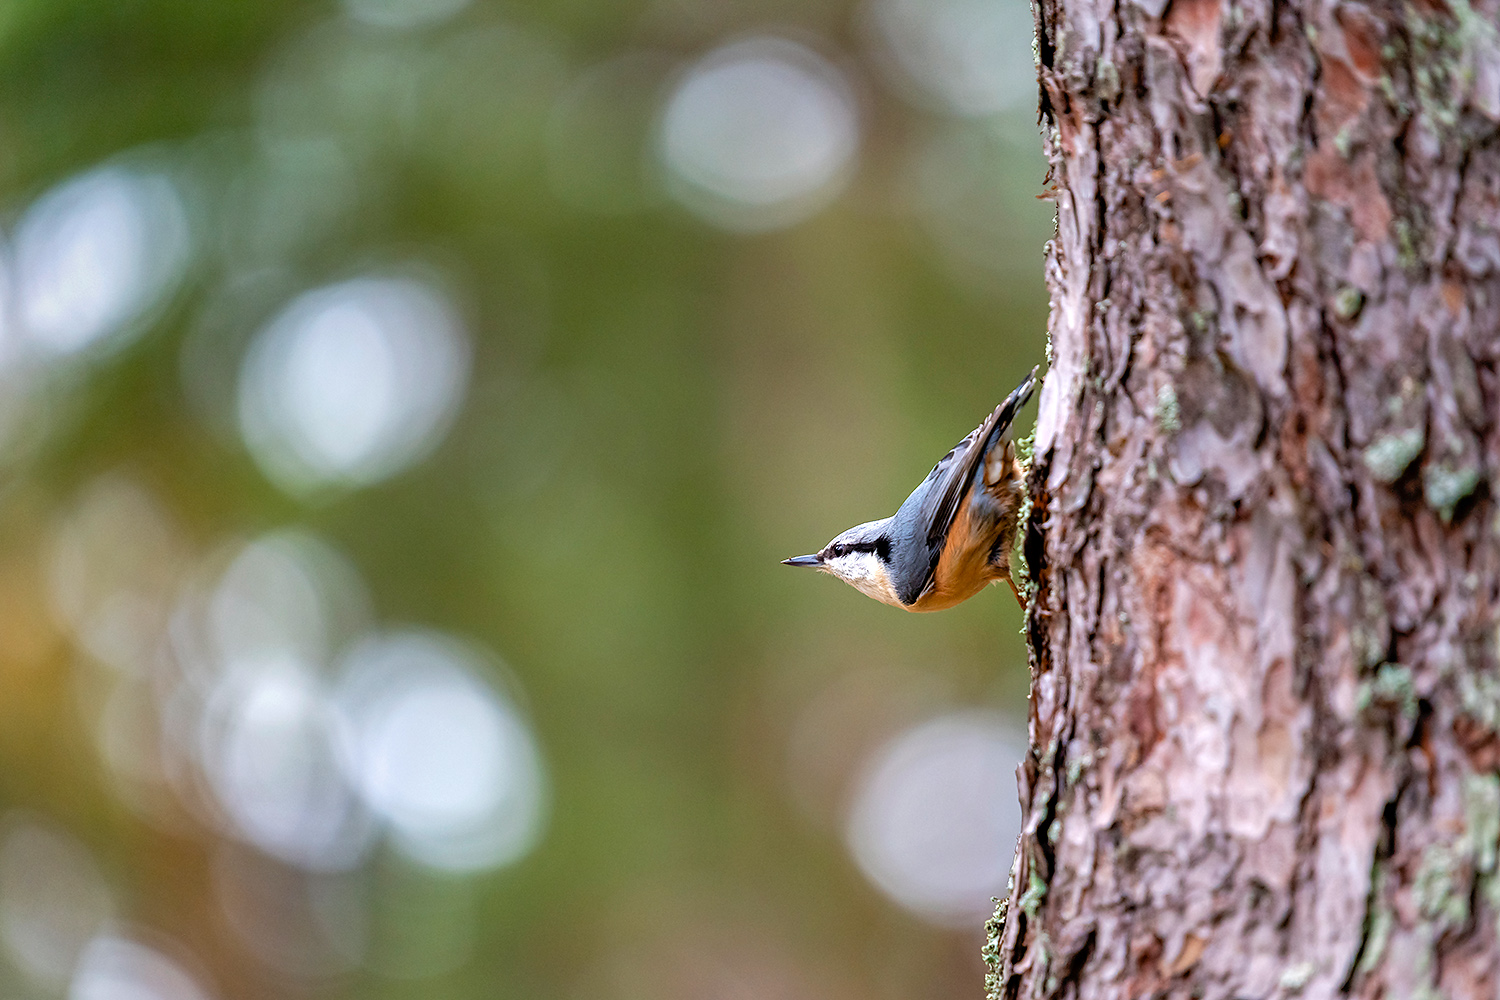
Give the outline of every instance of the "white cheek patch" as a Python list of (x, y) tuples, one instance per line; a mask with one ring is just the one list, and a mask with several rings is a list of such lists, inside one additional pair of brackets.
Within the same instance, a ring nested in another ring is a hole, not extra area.
[(873, 553), (854, 552), (831, 561), (829, 571), (844, 580), (866, 595), (888, 604), (899, 604), (885, 569)]
[(878, 563), (874, 556), (868, 553), (859, 552), (850, 555), (847, 560), (850, 565), (851, 574), (862, 579), (871, 579), (876, 577), (879, 572)]

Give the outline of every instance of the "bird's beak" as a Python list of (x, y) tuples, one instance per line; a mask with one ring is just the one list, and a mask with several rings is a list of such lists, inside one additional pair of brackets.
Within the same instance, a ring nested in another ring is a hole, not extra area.
[(795, 557), (783, 560), (782, 564), (797, 567), (807, 567), (816, 568), (822, 565), (821, 557), (817, 554), (809, 554)]

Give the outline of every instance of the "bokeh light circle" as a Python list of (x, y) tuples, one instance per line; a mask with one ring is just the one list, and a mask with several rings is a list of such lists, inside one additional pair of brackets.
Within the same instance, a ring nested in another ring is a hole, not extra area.
[(504, 866), (522, 858), (538, 841), (545, 818), (547, 791), (541, 755), (524, 717), (513, 703), (481, 680), (482, 660), (471, 648), (446, 637), (423, 631), (404, 631), (374, 635), (356, 645), (345, 659), (340, 697), (354, 734), (353, 778), (371, 809), (389, 823), (398, 846), (411, 858), (431, 867), (451, 871), (470, 871)]
[(219, 671), (240, 663), (274, 662), (287, 658), (306, 665), (327, 665), (341, 646), (366, 628), (372, 614), (365, 582), (348, 558), (319, 536), (303, 529), (291, 528), (268, 532), (237, 548), (228, 564), (218, 573), (204, 608), (206, 639)]
[(176, 961), (157, 949), (130, 938), (114, 934), (101, 934), (92, 940), (82, 954), (68, 992), (68, 1000), (208, 1000), (209, 996), (195, 978)]
[(189, 234), (183, 202), (173, 182), (163, 174), (107, 165), (68, 180), (42, 195), (24, 214), (16, 231), (13, 287), (15, 322), (27, 346), (44, 356), (70, 355), (133, 330), (132, 323), (176, 285), (188, 261)]
[(335, 651), (366, 626), (367, 596), (357, 572), (344, 557), (317, 536), (299, 529), (271, 532), (241, 546), (200, 599), (188, 601), (202, 638), (182, 651), (205, 694), (197, 718), (193, 756), (199, 761), (224, 825), (230, 833), (290, 865), (312, 871), (346, 870), (362, 861), (373, 841), (375, 826), (347, 777), (349, 735), (345, 721), (330, 693), (326, 671)]
[(1014, 769), (1026, 752), (1026, 742), (999, 714), (974, 711), (944, 715), (902, 732), (875, 754), (862, 777), (847, 826), (849, 847), (865, 876), (896, 902), (936, 924), (970, 927), (990, 911), (990, 897), (1003, 894), (1020, 826), (1020, 811), (1014, 792)]
[(346, 778), (343, 763), (346, 738), (341, 719), (315, 681), (297, 663), (289, 662), (248, 665), (228, 675), (215, 691), (205, 716), (203, 758), (208, 778), (236, 833), (272, 856), (312, 871), (345, 870), (362, 861), (374, 830)]
[(660, 127), (659, 148), (673, 196), (706, 221), (731, 231), (750, 232), (781, 228), (806, 218), (838, 193), (851, 172), (859, 142), (858, 112), (852, 93), (839, 70), (808, 47), (784, 38), (758, 37), (732, 43), (710, 53), (685, 73), (667, 100)]
[(387, 478), (423, 458), (442, 438), (456, 413), (468, 382), (470, 344), (453, 303), (432, 284), (410, 278), (364, 277), (321, 288), (298, 297), (257, 336), (242, 366), (239, 390), (239, 422), (244, 439), (264, 472), (283, 489), (299, 495), (330, 486), (363, 487)]

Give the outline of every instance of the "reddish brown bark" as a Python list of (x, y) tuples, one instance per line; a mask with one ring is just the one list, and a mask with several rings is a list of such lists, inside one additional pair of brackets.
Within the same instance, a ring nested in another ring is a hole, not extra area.
[(1033, 649), (1032, 750), (1020, 783), (1026, 823), (998, 954), (997, 991), (1006, 997), (1494, 997), (1500, 979), (1500, 663), (1500, 510), (1500, 38), (1497, 0), (1362, 3), (1319, 0), (1038, 0), (1043, 120), (1057, 193), (1058, 231), (1048, 253), (1053, 361), (1041, 396), (1028, 553), (1038, 592), (1028, 620)]

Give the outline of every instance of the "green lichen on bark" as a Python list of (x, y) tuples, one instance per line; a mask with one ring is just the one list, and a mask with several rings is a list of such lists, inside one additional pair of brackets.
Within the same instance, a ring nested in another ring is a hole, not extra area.
[(1454, 511), (1458, 504), (1472, 493), (1478, 484), (1481, 473), (1476, 465), (1456, 465), (1444, 462), (1435, 462), (1428, 465), (1423, 471), (1424, 498), (1428, 506), (1439, 514), (1445, 524), (1451, 522)]
[(1412, 673), (1406, 666), (1394, 663), (1382, 663), (1376, 669), (1374, 677), (1361, 683), (1356, 696), (1356, 708), (1362, 715), (1377, 706), (1387, 706), (1396, 708), (1404, 719), (1411, 721), (1416, 719), (1418, 708), (1418, 698)]
[(1463, 866), (1456, 850), (1446, 845), (1432, 844), (1426, 850), (1413, 884), (1413, 893), (1421, 914), (1430, 920), (1438, 931), (1461, 926), (1467, 919), (1469, 912), (1468, 880), (1464, 878)]
[(1420, 426), (1402, 432), (1384, 435), (1378, 438), (1365, 449), (1362, 456), (1364, 464), (1378, 481), (1388, 484), (1395, 483), (1421, 452), (1425, 444), (1425, 432)]
[[(1023, 601), (1029, 603), (1035, 591), (1024, 549), (1027, 527), (1033, 504), (1030, 492), (1026, 491), (1023, 495), (1016, 522), (1008, 564), (1011, 580)], [(1034, 456), (1035, 428), (1030, 433), (1014, 442), (1016, 458), (1023, 471), (1023, 476), (1029, 478)], [(1024, 635), (1024, 621), (1022, 629)]]
[(1488, 674), (1464, 671), (1457, 676), (1457, 685), (1461, 707), (1465, 715), (1481, 724), (1491, 732), (1500, 732), (1500, 679)]
[(1174, 387), (1169, 383), (1164, 385), (1158, 390), (1156, 402), (1155, 415), (1156, 424), (1163, 434), (1168, 435), (1174, 434), (1181, 430), (1182, 424), (1180, 403)]
[(1031, 866), (1028, 881), (1028, 887), (1018, 902), (1020, 908), (1030, 919), (1034, 920), (1042, 903), (1046, 898), (1048, 890), (1047, 884), (1035, 870), (1035, 866)]
[(1497, 847), (1500, 843), (1500, 774), (1467, 774), (1462, 782), (1466, 822), (1466, 828), (1461, 847), (1471, 860), (1475, 871), (1482, 874), (1492, 873), (1496, 867)]
[(1333, 308), (1335, 315), (1342, 320), (1349, 321), (1355, 318), (1361, 311), (1364, 301), (1364, 295), (1360, 290), (1350, 285), (1345, 285), (1338, 290), (1333, 299)]
[(985, 1000), (1000, 1000), (1001, 948), (1008, 908), (1008, 894), (1006, 898), (991, 897), (995, 907), (993, 914), (987, 921), (984, 928), (985, 938), (981, 953), (986, 968), (985, 981)]
[(1093, 764), (1094, 760), (1093, 752), (1089, 752), (1071, 758), (1068, 762), (1066, 773), (1066, 785), (1071, 788), (1077, 784), (1086, 768)]
[(1385, 893), (1387, 878), (1383, 864), (1377, 861), (1374, 868), (1363, 937), (1363, 945), (1356, 971), (1358, 975), (1366, 975), (1380, 966), (1392, 931), (1394, 916), (1386, 902)]

